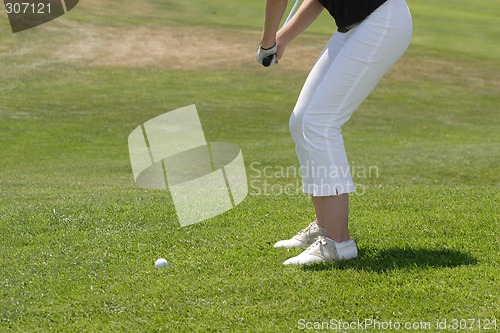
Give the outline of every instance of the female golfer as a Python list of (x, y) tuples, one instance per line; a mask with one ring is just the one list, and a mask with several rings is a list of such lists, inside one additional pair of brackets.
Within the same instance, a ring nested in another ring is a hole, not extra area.
[(404, 53), (409, 45), (412, 32), (412, 20), (405, 0), (305, 0), (293, 18), (278, 31), (279, 25), (287, 6), (287, 0), (266, 0), (265, 20), (261, 42), (257, 51), (257, 61), (266, 66), (278, 62), (283, 56), (286, 46), (312, 23), (325, 8), (334, 19), (337, 29), (318, 58), (304, 85), (290, 119), (290, 127), (301, 169), (303, 191), (312, 196), (316, 219), (291, 239), (276, 242), (275, 247), (308, 247), (301, 254), (285, 261), (285, 265), (297, 265), (356, 258), (358, 254), (356, 243), (351, 237), (348, 226), (348, 198), (354, 188), (342, 136), (342, 127), (387, 71)]

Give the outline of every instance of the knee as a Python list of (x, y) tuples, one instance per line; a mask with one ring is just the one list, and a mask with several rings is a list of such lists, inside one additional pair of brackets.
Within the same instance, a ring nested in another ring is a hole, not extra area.
[(332, 115), (326, 118), (322, 117), (314, 117), (313, 115), (304, 117), (303, 122), (303, 135), (307, 138), (320, 138), (327, 139), (341, 134), (342, 130), (342, 122), (334, 116)]

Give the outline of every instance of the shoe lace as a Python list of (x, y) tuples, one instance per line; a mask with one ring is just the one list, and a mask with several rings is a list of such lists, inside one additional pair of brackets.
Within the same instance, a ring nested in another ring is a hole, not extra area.
[(318, 236), (314, 242), (307, 248), (310, 249), (311, 249), (319, 245), (324, 246), (328, 245), (326, 239), (322, 236)]
[(300, 231), (299, 230), (299, 234), (306, 234), (306, 235), (310, 233), (312, 228), (313, 228), (316, 223), (315, 221), (314, 221), (310, 223), (307, 227)]

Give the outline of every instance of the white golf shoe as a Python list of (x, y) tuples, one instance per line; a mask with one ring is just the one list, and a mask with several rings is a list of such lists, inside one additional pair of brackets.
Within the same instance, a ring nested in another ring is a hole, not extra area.
[(325, 229), (321, 227), (313, 220), (307, 227), (302, 230), (298, 232), (299, 233), (290, 239), (278, 241), (274, 246), (274, 248), (290, 248), (307, 247), (313, 243), (317, 238), (319, 236), (323, 236), (325, 232)]
[(304, 265), (323, 262), (346, 260), (356, 258), (358, 254), (356, 243), (352, 239), (344, 242), (338, 243), (324, 236), (319, 236), (316, 241), (300, 254), (287, 260), (282, 264), (287, 265)]

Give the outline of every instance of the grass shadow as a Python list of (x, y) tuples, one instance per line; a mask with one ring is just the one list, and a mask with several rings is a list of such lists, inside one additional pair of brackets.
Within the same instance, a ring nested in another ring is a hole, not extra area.
[(385, 272), (393, 270), (417, 268), (449, 268), (467, 265), (476, 265), (478, 260), (466, 253), (454, 250), (444, 249), (406, 248), (399, 248), (381, 249), (360, 249), (358, 258), (354, 260), (349, 260), (337, 262), (315, 264), (307, 266), (303, 266), (303, 269), (316, 271), (321, 270), (348, 269), (354, 269), (377, 272)]

